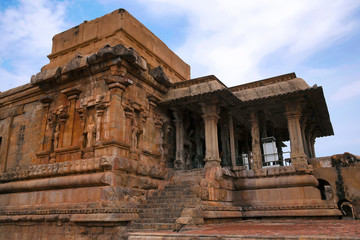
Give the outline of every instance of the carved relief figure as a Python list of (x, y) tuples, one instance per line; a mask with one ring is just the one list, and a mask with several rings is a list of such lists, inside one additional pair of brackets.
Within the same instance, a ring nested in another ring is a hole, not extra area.
[(131, 147), (133, 148), (137, 148), (138, 146), (138, 141), (139, 133), (138, 135), (139, 129), (138, 127), (135, 119), (133, 119), (131, 134)]
[(58, 148), (59, 139), (60, 129), (60, 124), (58, 123), (55, 124), (54, 140), (54, 149)]
[(85, 131), (87, 138), (86, 147), (88, 148), (92, 146), (93, 144), (94, 139), (96, 139), (96, 124), (94, 123), (93, 116), (89, 116), (87, 123), (87, 125)]

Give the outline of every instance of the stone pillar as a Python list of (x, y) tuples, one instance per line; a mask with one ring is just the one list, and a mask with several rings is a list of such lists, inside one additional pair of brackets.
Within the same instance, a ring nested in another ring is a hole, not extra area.
[(178, 170), (182, 170), (185, 169), (184, 149), (184, 134), (183, 117), (179, 110), (175, 109), (173, 109), (173, 114), (175, 118), (174, 121), (176, 129), (176, 155), (174, 163), (174, 169)]
[(314, 155), (313, 147), (311, 141), (313, 134), (314, 125), (310, 125), (308, 129), (305, 134), (305, 144), (307, 148), (308, 152), (308, 158), (312, 158), (316, 157)]
[(202, 168), (203, 166), (203, 157), (204, 159), (203, 152), (202, 133), (202, 119), (197, 117), (195, 122), (200, 123), (195, 125), (194, 135), (195, 145), (196, 143), (195, 156), (194, 160), (195, 162), (195, 168)]
[(102, 125), (103, 120), (104, 112), (106, 108), (106, 106), (102, 103), (98, 103), (96, 107), (96, 135), (95, 142), (98, 143), (101, 141), (102, 137), (102, 133), (103, 123)]
[(258, 117), (257, 115), (253, 110), (250, 114), (251, 129), (252, 143), (252, 168), (254, 169), (258, 169), (262, 168), (262, 164), (261, 147), (260, 135)]
[(301, 125), (302, 143), (303, 141), (304, 151), (305, 153), (308, 158), (310, 158), (310, 152), (308, 146), (305, 132), (306, 126), (305, 120)]
[(278, 129), (275, 130), (276, 140), (276, 146), (279, 159), (279, 163), (281, 166), (285, 165), (282, 147), (283, 144), (282, 137)]
[(315, 142), (316, 136), (314, 135), (312, 135), (310, 141), (310, 145), (313, 159), (314, 158), (316, 158), (315, 147)]
[(217, 123), (219, 118), (218, 111), (219, 111), (218, 106), (214, 103), (204, 103), (202, 104), (201, 105), (203, 114), (202, 116), (204, 120), (205, 128), (205, 168), (214, 167), (220, 167), (221, 158), (219, 157), (218, 140)]
[(112, 83), (108, 85), (110, 91), (111, 97), (110, 104), (108, 108), (108, 116), (109, 116), (108, 120), (109, 126), (107, 130), (106, 128), (105, 138), (109, 140), (113, 140), (118, 141), (125, 142), (125, 131), (124, 127), (125, 123), (123, 123), (124, 116), (124, 112), (122, 104), (122, 95), (125, 89), (125, 86), (121, 84), (116, 82), (117, 83)]
[(134, 109), (130, 106), (126, 106), (124, 109), (124, 111), (126, 119), (126, 123), (125, 128), (126, 128), (125, 135), (126, 142), (131, 148), (131, 145), (132, 147), (131, 142), (132, 124), (134, 120), (135, 116), (134, 115)]
[(49, 154), (51, 150), (51, 134), (49, 114), (50, 105), (52, 101), (52, 98), (48, 97), (44, 97), (40, 99), (40, 101), (43, 105), (44, 112), (44, 116), (42, 122), (42, 128), (41, 132), (42, 136), (42, 140), (41, 151), (47, 151), (48, 153)]
[(0, 153), (0, 173), (2, 173), (6, 172), (8, 156), (8, 154), (10, 146), (11, 138), (13, 128), (12, 124), (13, 125), (14, 116), (10, 116), (3, 121), (2, 144), (1, 142)]
[(229, 115), (229, 128), (230, 146), (231, 158), (232, 166), (235, 167), (236, 165), (236, 157), (235, 144), (235, 140), (234, 127), (233, 116), (231, 115)]
[(76, 109), (76, 102), (78, 98), (81, 91), (76, 89), (69, 89), (71, 90), (66, 90), (61, 93), (63, 93), (67, 96), (70, 103), (70, 106), (67, 113), (68, 115), (67, 122), (66, 120), (64, 131), (62, 142), (62, 146), (72, 146), (73, 144), (74, 138), (73, 140), (74, 130), (75, 119)]
[(226, 117), (225, 113), (220, 119), (219, 128), (220, 126), (220, 140), (222, 152), (221, 155), (221, 160), (222, 166), (224, 166), (229, 167), (231, 164), (231, 153), (229, 131), (229, 120), (227, 115)]
[(290, 102), (286, 104), (286, 115), (288, 123), (288, 128), (290, 140), (291, 153), (291, 157), (292, 165), (307, 165), (307, 157), (304, 151), (303, 141), (301, 128), (300, 124), (301, 114), (301, 104), (298, 102)]
[[(57, 132), (57, 136), (55, 136), (54, 147), (55, 151), (57, 148), (61, 148), (64, 146), (63, 143), (65, 128), (66, 123), (68, 118), (68, 114), (67, 114), (65, 109), (61, 109), (59, 112), (58, 116), (59, 120), (59, 128)], [(56, 131), (55, 132), (56, 134)]]

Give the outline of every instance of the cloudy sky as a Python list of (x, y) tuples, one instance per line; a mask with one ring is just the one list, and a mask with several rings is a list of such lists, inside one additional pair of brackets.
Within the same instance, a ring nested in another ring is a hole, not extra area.
[(214, 74), (229, 87), (252, 81), (292, 72), (307, 81), (310, 86), (315, 84), (323, 86), (335, 133), (333, 137), (317, 139), (316, 148), (318, 156), (326, 156), (347, 151), (360, 156), (360, 1), (356, 0), (337, 1), (321, 0), (255, 0), (249, 1), (239, 0), (79, 0), (5, 0), (0, 2), (0, 92), (29, 82), (32, 75), (40, 71), (41, 67), (49, 62), (46, 57), (51, 51), (51, 40), (53, 35), (79, 24), (86, 20), (91, 20), (119, 8), (124, 8), (151, 30), (182, 58), (191, 65), (192, 77)]

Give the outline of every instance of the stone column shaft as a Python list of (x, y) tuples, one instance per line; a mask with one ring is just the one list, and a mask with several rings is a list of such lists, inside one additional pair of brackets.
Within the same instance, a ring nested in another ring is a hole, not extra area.
[(124, 138), (125, 138), (125, 131), (124, 127), (125, 123), (123, 125), (122, 122), (124, 118), (124, 113), (121, 98), (122, 100), (122, 94), (125, 88), (122, 84), (118, 83), (111, 83), (113, 84), (109, 84), (109, 86), (111, 97), (110, 104), (108, 108), (108, 129), (106, 129), (105, 138), (109, 139), (110, 140), (121, 141), (125, 142)]
[(256, 113), (255, 112), (251, 112), (250, 117), (251, 126), (252, 146), (252, 161), (253, 159), (252, 165), (253, 169), (258, 169), (262, 168), (262, 164), (260, 136), (259, 126), (258, 117)]
[(236, 165), (236, 161), (235, 144), (235, 139), (234, 128), (233, 117), (231, 114), (229, 117), (229, 128), (230, 146), (231, 158), (232, 166), (235, 167)]
[(175, 119), (174, 121), (176, 129), (176, 156), (174, 164), (174, 168), (178, 170), (182, 170), (185, 169), (184, 149), (184, 132), (183, 119), (181, 113), (177, 110), (173, 111), (173, 112)]
[(219, 158), (218, 140), (217, 123), (219, 118), (218, 113), (218, 108), (215, 103), (211, 103), (213, 104), (202, 104), (202, 108), (203, 114), (202, 116), (204, 120), (205, 128), (205, 168), (212, 167), (216, 166), (216, 167), (220, 166), (221, 159)]
[(70, 106), (70, 107), (68, 111), (68, 116), (69, 116), (65, 124), (63, 140), (63, 146), (71, 146), (73, 141), (73, 137), (75, 114), (75, 108), (77, 97), (78, 96), (71, 96), (70, 98), (69, 96)]
[(306, 125), (304, 122), (302, 125), (301, 123), (301, 128), (302, 140), (304, 148), (304, 151), (308, 158), (310, 158), (310, 154), (309, 147), (307, 143), (307, 138), (305, 132)]
[(67, 89), (62, 91), (62, 93), (66, 95), (70, 104), (70, 106), (67, 112), (67, 117), (64, 128), (63, 129), (63, 133), (61, 145), (63, 147), (67, 147), (72, 146), (74, 141), (73, 137), (75, 129), (74, 128), (75, 124), (76, 106), (76, 102), (81, 92), (80, 90), (71, 88), (73, 89)]
[(307, 165), (307, 157), (304, 150), (303, 140), (301, 126), (300, 124), (301, 112), (300, 113), (301, 108), (300, 103), (289, 103), (287, 106), (287, 110), (286, 115), (288, 123), (288, 128), (290, 140), (291, 154), (291, 158), (293, 166), (294, 165)]

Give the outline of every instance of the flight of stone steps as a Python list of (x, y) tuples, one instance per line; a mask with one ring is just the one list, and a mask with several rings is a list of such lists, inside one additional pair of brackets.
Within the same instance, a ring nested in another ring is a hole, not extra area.
[(191, 186), (193, 186), (197, 179), (201, 177), (201, 171), (191, 170), (186, 171), (180, 171), (175, 173), (173, 182), (162, 190), (147, 198), (147, 203), (139, 206), (140, 210), (139, 219), (133, 222), (130, 227), (130, 231), (168, 230), (174, 230), (176, 221), (181, 215), (183, 209), (186, 208), (195, 207), (201, 203), (201, 199), (197, 197), (195, 193), (191, 191)]

